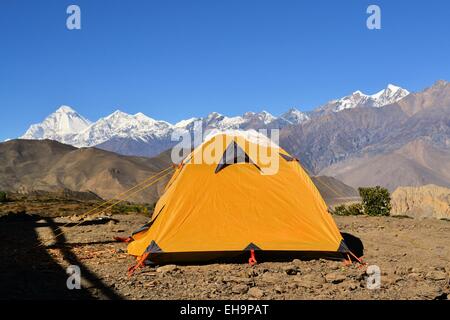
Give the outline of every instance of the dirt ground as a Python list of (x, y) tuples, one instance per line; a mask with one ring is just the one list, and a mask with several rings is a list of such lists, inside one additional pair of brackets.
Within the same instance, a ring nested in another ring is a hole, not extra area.
[[(126, 236), (146, 222), (148, 218), (143, 215), (127, 214), (96, 218), (78, 225), (77, 217), (44, 218), (25, 214), (16, 214), (0, 217), (0, 299), (213, 299), (446, 299), (450, 298), (450, 221), (386, 217), (334, 217), (340, 230), (355, 235), (363, 241), (365, 249), (364, 261), (369, 265), (379, 266), (381, 273), (381, 287), (377, 289), (368, 289), (366, 267), (356, 264), (348, 266), (339, 261), (322, 260), (259, 263), (252, 267), (247, 264), (222, 264), (151, 267), (140, 269), (130, 278), (126, 269), (136, 261), (126, 254), (126, 244), (114, 242), (113, 235)], [(79, 265), (82, 277), (81, 289), (68, 290), (66, 268), (70, 265)], [(62, 228), (63, 233), (55, 239), (60, 227), (67, 223), (68, 227)], [(45, 245), (38, 245), (44, 241)]]

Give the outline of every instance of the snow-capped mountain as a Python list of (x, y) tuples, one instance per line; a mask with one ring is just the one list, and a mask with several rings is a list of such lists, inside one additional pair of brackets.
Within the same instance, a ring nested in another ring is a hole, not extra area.
[(193, 123), (197, 121), (201, 121), (202, 119), (203, 118), (198, 118), (192, 117), (194, 118), (185, 119), (187, 120), (182, 120), (178, 122), (174, 125), (175, 128), (180, 129), (186, 129), (190, 128), (193, 124)]
[(265, 111), (257, 113), (253, 112), (245, 112), (242, 116), (228, 117), (220, 114), (216, 112), (211, 113), (203, 120), (204, 124), (203, 127), (207, 129), (218, 129), (222, 130), (241, 129), (241, 130), (258, 129), (270, 127), (280, 127), (277, 120), (280, 119)]
[(157, 121), (141, 113), (139, 113), (132, 115), (117, 110), (109, 116), (102, 118), (78, 134), (73, 140), (73, 145), (78, 147), (95, 146), (103, 143), (113, 138), (126, 138), (145, 141), (156, 138), (163, 138), (170, 134), (173, 128), (172, 125), (164, 121)]
[(244, 118), (240, 116), (232, 117), (228, 117), (216, 112), (213, 112), (206, 116), (208, 117), (201, 119), (203, 122), (203, 127), (206, 128), (212, 129), (214, 128), (223, 130), (230, 129), (237, 129), (241, 127), (244, 122), (245, 124), (245, 120)]
[(276, 118), (276, 117), (266, 111), (263, 110), (262, 112), (258, 113), (250, 112), (246, 112), (243, 116), (244, 119), (248, 121), (258, 121), (263, 123), (267, 125), (268, 124), (277, 119)]
[(41, 123), (32, 125), (21, 138), (24, 139), (47, 139), (56, 140), (61, 142), (70, 144), (74, 136), (87, 129), (91, 124), (91, 122), (79, 114), (74, 110), (71, 107), (63, 105)]
[[(194, 118), (182, 120), (175, 124), (153, 119), (141, 113), (133, 115), (117, 111), (92, 123), (67, 106), (61, 106), (57, 111), (46, 118), (42, 123), (32, 125), (21, 138), (26, 139), (51, 139), (78, 147), (90, 147), (95, 146), (110, 151), (127, 155), (153, 156), (172, 147), (178, 141), (172, 141), (172, 133), (186, 130), (192, 134), (196, 124), (201, 126), (203, 130), (238, 130), (281, 129), (287, 126), (295, 126), (311, 120), (309, 115), (294, 108), (277, 117), (266, 111), (256, 112), (247, 112), (240, 116), (227, 117), (214, 111), (203, 118)], [(373, 95), (367, 95), (359, 91), (337, 100), (332, 101), (311, 113), (312, 117), (329, 112), (337, 112), (358, 107), (379, 107), (396, 102), (410, 93), (406, 90), (390, 84), (387, 88)]]
[(372, 95), (367, 95), (360, 91), (359, 90), (352, 93), (352, 94), (336, 100), (333, 100), (315, 110), (315, 113), (322, 114), (332, 112), (339, 112), (343, 110), (356, 108), (359, 107), (382, 107), (396, 102), (400, 100), (409, 95), (409, 91), (400, 87), (390, 84), (386, 88)]
[(295, 108), (291, 108), (285, 113), (281, 115), (281, 118), (288, 121), (291, 124), (299, 124), (304, 122), (310, 119), (308, 115), (307, 114), (300, 111)]
[(32, 125), (21, 139), (51, 139), (78, 147), (90, 147), (94, 146), (126, 155), (136, 155), (153, 156), (173, 146), (177, 142), (171, 141), (172, 133), (176, 130), (186, 130), (192, 133), (196, 122), (200, 124), (203, 130), (243, 130), (269, 128), (279, 128), (294, 123), (301, 123), (307, 116), (297, 110), (292, 110), (288, 112), (291, 116), (289, 121), (283, 118), (278, 118), (265, 111), (257, 113), (253, 112), (247, 112), (241, 116), (229, 117), (216, 112), (212, 112), (204, 118), (193, 118), (181, 121), (173, 125), (165, 121), (153, 119), (141, 113), (131, 115), (118, 110), (108, 116), (101, 118), (97, 122), (92, 123), (81, 116), (70, 107), (63, 106), (45, 119), (43, 123)]
[(337, 112), (347, 109), (351, 109), (365, 104), (370, 101), (370, 96), (366, 95), (360, 91), (359, 90), (354, 92), (350, 95), (342, 98), (336, 101), (332, 101), (336, 104), (332, 111)]
[(374, 101), (374, 106), (377, 107), (382, 107), (396, 102), (402, 99), (411, 93), (407, 90), (402, 88), (391, 84), (389, 84), (386, 89), (382, 90), (379, 92), (371, 96), (371, 97)]

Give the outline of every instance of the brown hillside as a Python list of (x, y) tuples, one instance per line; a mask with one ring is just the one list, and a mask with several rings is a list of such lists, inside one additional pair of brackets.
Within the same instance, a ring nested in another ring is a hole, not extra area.
[[(145, 158), (124, 156), (94, 148), (85, 148), (79, 149), (48, 140), (41, 141), (21, 140), (13, 140), (0, 144), (0, 190), (27, 192), (36, 190), (53, 191), (63, 189), (69, 189), (75, 191), (91, 191), (105, 199), (110, 199), (134, 186), (170, 165), (170, 155), (166, 153), (154, 158)], [(151, 187), (126, 199), (131, 201), (151, 203), (157, 199), (169, 177), (166, 177)]]
[(395, 151), (384, 154), (374, 155), (365, 155), (361, 157), (351, 158), (345, 161), (329, 167), (320, 172), (321, 175), (332, 175), (349, 185), (356, 188), (362, 186), (373, 186), (378, 185), (386, 187), (393, 192), (398, 186), (419, 186), (429, 184), (434, 184), (446, 187), (450, 187), (450, 150), (438, 148), (425, 139), (419, 139), (410, 143)]
[[(79, 149), (50, 140), (35, 141), (29, 140), (13, 140), (0, 144), (0, 190), (17, 191), (24, 193), (40, 190), (53, 192), (65, 189), (84, 192), (88, 191), (93, 192), (104, 199), (109, 199), (133, 187), (145, 179), (170, 166), (171, 162), (169, 150), (153, 158), (147, 158), (124, 156), (94, 148), (85, 148)], [(328, 205), (351, 201), (357, 194), (355, 190), (336, 179), (331, 177), (314, 177), (312, 178)], [(126, 199), (130, 201), (152, 203), (158, 199), (170, 175), (169, 175), (158, 183), (146, 190)]]
[(359, 193), (353, 188), (347, 185), (335, 178), (327, 176), (313, 176), (312, 179), (328, 206), (334, 206), (340, 204), (349, 202), (360, 201)]
[(401, 100), (397, 103), (405, 113), (409, 115), (413, 115), (419, 112), (437, 107), (438, 108), (446, 107), (450, 106), (450, 83), (443, 80), (439, 80), (432, 86), (419, 93), (413, 93)]

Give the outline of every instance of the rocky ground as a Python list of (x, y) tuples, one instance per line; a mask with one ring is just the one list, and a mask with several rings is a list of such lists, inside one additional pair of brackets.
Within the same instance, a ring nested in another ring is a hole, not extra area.
[[(448, 299), (450, 292), (450, 222), (441, 220), (385, 217), (334, 217), (341, 231), (350, 233), (362, 239), (365, 247), (364, 261), (369, 265), (377, 265), (381, 271), (381, 289), (367, 289), (367, 267), (356, 264), (346, 265), (339, 261), (322, 260), (260, 263), (251, 268), (248, 264), (224, 264), (148, 267), (139, 270), (130, 278), (126, 269), (136, 261), (126, 254), (126, 244), (112, 241), (113, 235), (125, 236), (146, 222), (148, 218), (144, 215), (128, 214), (99, 217), (89, 221), (78, 221), (78, 217), (43, 218), (22, 213), (0, 217), (0, 284), (0, 298), (15, 299), (55, 298), (72, 299), (298, 299)], [(81, 290), (68, 290), (66, 268), (70, 265), (80, 266), (82, 277)], [(67, 227), (62, 228), (63, 233), (55, 239), (60, 227), (67, 223)]]

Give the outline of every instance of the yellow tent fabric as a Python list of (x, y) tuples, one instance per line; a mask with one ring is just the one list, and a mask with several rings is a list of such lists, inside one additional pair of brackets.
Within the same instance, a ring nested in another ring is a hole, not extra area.
[[(128, 246), (128, 254), (139, 256), (150, 251), (150, 261), (153, 255), (184, 253), (184, 257), (197, 253), (211, 253), (241, 252), (249, 248), (254, 248), (264, 251), (282, 251), (335, 252), (342, 251), (343, 239), (321, 196), (313, 183), (300, 164), (279, 146), (259, 144), (238, 135), (218, 134), (195, 149), (178, 168), (169, 182), (163, 195), (157, 203), (150, 223), (132, 236), (133, 240)], [(270, 167), (257, 157), (265, 152), (278, 162), (278, 170), (274, 173), (264, 174)], [(233, 163), (220, 167), (224, 162), (226, 151), (233, 147), (243, 156), (244, 163), (235, 158)], [(198, 156), (209, 154), (209, 161), (197, 162)]]

